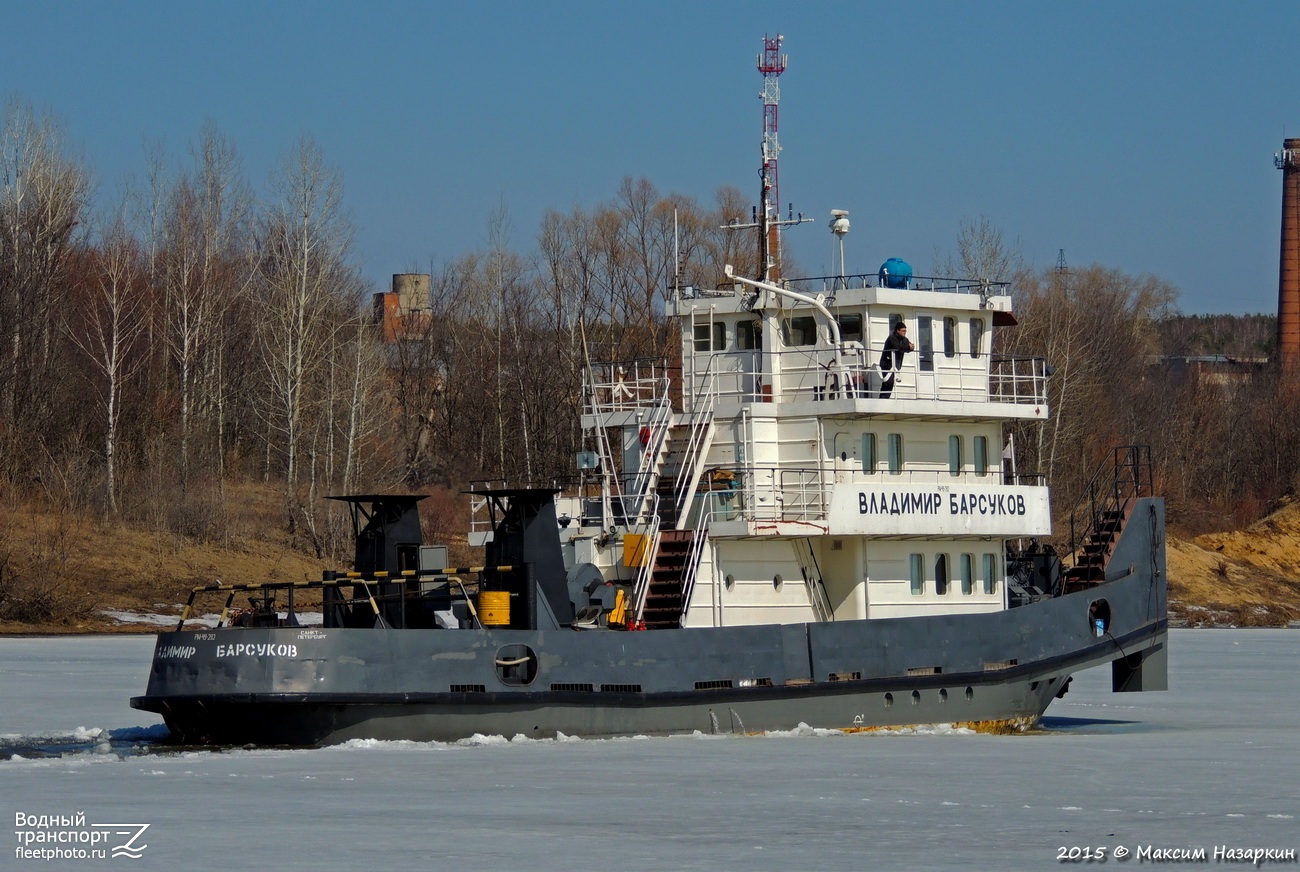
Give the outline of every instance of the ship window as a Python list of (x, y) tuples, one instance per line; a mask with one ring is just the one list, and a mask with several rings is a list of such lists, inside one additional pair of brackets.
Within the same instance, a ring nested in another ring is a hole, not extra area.
[(920, 371), (927, 372), (934, 372), (934, 344), (932, 318), (928, 316), (918, 316), (917, 323), (918, 340), (916, 344), (918, 354)]
[(970, 329), (970, 349), (969, 351), (971, 358), (979, 358), (982, 351), (982, 339), (985, 329), (985, 321), (981, 318), (971, 318), (969, 323)]
[(949, 575), (948, 554), (941, 553), (936, 555), (935, 562), (935, 582), (936, 594), (941, 595), (947, 595), (949, 588)]
[(903, 323), (905, 319), (903, 315), (899, 313), (892, 313), (888, 316), (889, 326), (889, 332), (893, 333), (899, 323)]
[(995, 576), (996, 566), (996, 554), (986, 553), (983, 556), (983, 590), (984, 594), (991, 595), (995, 593), (997, 589), (997, 581)]
[(724, 351), (726, 346), (726, 330), (724, 322), (713, 322), (709, 324), (695, 324), (694, 329), (694, 351), (699, 352)]
[(892, 433), (887, 436), (888, 467), (890, 474), (897, 475), (902, 474), (903, 460), (903, 439), (901, 434), (896, 433)]
[(945, 357), (952, 358), (957, 355), (956, 317), (947, 316), (943, 320), (944, 350)]
[(815, 345), (817, 340), (817, 333), (815, 319), (810, 316), (802, 316), (782, 320), (782, 336), (785, 346), (806, 346)]
[(876, 434), (868, 432), (862, 435), (862, 445), (861, 450), (862, 468), (863, 472), (872, 473), (876, 472), (877, 458)]
[(963, 595), (969, 595), (973, 593), (974, 562), (974, 558), (973, 554), (967, 553), (962, 553), (960, 561), (960, 573), (961, 591)]
[(949, 440), (949, 471), (952, 476), (960, 476), (963, 464), (963, 452), (962, 437), (959, 435), (950, 435)]
[(911, 594), (920, 596), (924, 594), (924, 566), (923, 555), (918, 553), (914, 553), (910, 555), (910, 576)]
[(836, 320), (839, 326), (842, 341), (854, 341), (861, 342), (863, 337), (862, 327), (863, 319), (862, 314), (844, 314), (836, 316)]
[(974, 473), (978, 476), (983, 476), (987, 475), (988, 467), (988, 440), (986, 436), (974, 436), (973, 453)]
[(762, 339), (761, 322), (748, 320), (737, 323), (736, 336), (736, 345), (739, 350), (759, 350), (762, 346)]

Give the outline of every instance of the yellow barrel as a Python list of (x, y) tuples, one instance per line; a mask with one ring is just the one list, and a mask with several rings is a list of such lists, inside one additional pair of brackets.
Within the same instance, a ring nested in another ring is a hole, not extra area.
[(480, 621), (484, 627), (493, 627), (510, 626), (510, 593), (505, 591), (481, 591), (478, 595), (478, 601), (477, 605)]

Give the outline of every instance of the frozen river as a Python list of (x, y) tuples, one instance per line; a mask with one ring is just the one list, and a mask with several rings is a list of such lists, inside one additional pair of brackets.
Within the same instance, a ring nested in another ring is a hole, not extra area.
[[(910, 733), (826, 734), (552, 741), (485, 739), (457, 744), (363, 743), (310, 751), (159, 752), (151, 743), (164, 732), (149, 714), (129, 709), (127, 697), (143, 692), (152, 644), (151, 637), (0, 639), (0, 814), (85, 816), (85, 823), (147, 823), (139, 859), (113, 858), (110, 863), (141, 869), (404, 869), (509, 872), (557, 870), (1028, 870), (1058, 867), (1061, 848), (1107, 848), (1106, 865), (1154, 866), (1141, 850), (1205, 850), (1209, 866), (1216, 848), (1300, 850), (1300, 740), (1295, 712), (1300, 692), (1300, 630), (1186, 630), (1172, 632), (1169, 693), (1112, 695), (1108, 669), (1077, 675), (1068, 696), (1052, 704), (1043, 734), (999, 737), (935, 728)], [(13, 827), (7, 827), (0, 869), (78, 869), (101, 861), (23, 859)], [(1132, 854), (1117, 862), (1111, 855), (1118, 845)]]

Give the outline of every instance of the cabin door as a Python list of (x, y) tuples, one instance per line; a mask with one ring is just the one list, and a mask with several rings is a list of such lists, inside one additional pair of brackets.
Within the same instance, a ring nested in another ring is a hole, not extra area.
[(837, 483), (851, 480), (850, 473), (861, 469), (860, 449), (862, 438), (848, 432), (836, 432), (833, 437), (832, 450), (833, 454), (832, 465), (835, 471)]
[(935, 364), (935, 319), (931, 314), (918, 313), (915, 344), (916, 350), (915, 358), (916, 374), (915, 398), (920, 399), (935, 399), (937, 395)]
[(762, 321), (745, 314), (737, 324), (735, 347), (735, 353), (731, 368), (737, 373), (738, 387), (743, 400), (761, 400), (763, 379), (762, 368)]

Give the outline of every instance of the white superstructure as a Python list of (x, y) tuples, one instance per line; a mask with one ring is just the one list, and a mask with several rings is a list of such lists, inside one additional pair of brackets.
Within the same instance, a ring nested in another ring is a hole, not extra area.
[[(579, 457), (589, 476), (584, 492), (561, 499), (567, 563), (597, 565), (606, 579), (625, 582), (633, 616), (653, 625), (711, 626), (809, 622), (1000, 610), (1007, 607), (1004, 556), (1006, 539), (1046, 536), (1051, 530), (1048, 491), (1040, 476), (1016, 476), (1002, 429), (1006, 420), (1046, 420), (1046, 368), (1041, 360), (994, 357), (994, 322), (1014, 323), (1005, 286), (944, 280), (857, 277), (828, 279), (837, 291), (796, 281), (779, 286), (738, 278), (732, 291), (676, 293), (667, 311), (682, 326), (680, 375), (660, 360), (591, 363), (583, 423), (592, 450)], [(882, 397), (879, 361), (885, 339), (899, 320), (906, 323), (916, 351), (905, 355), (890, 396)], [(680, 604), (663, 592), (680, 584)]]

